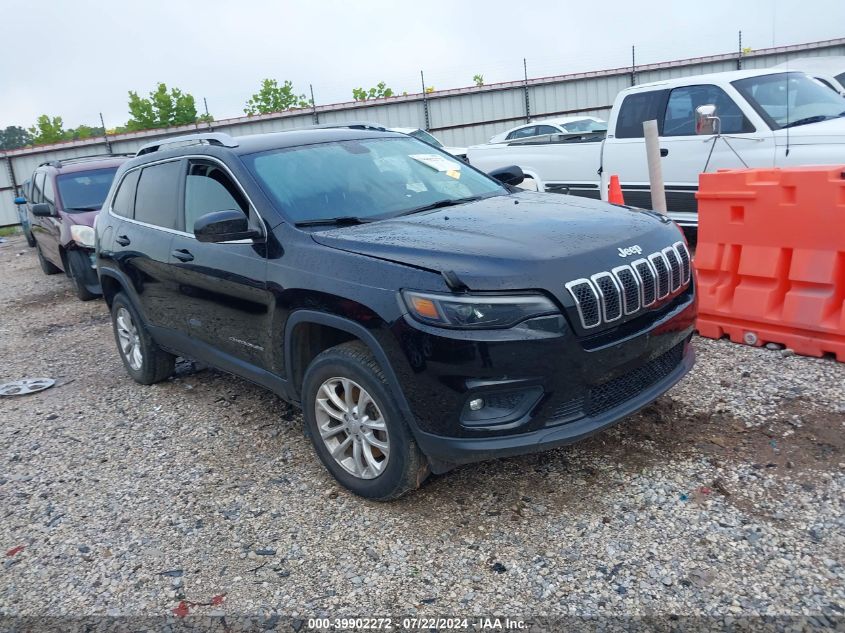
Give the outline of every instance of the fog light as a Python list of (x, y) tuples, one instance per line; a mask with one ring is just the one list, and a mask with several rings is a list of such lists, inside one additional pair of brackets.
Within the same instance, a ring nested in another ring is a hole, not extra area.
[(484, 400), (480, 398), (470, 400), (469, 407), (472, 411), (476, 411), (481, 410), (484, 406)]

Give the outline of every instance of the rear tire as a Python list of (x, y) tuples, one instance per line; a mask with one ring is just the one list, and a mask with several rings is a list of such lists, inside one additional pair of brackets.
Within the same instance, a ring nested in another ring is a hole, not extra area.
[(100, 294), (91, 292), (86, 286), (84, 280), (86, 271), (85, 267), (89, 265), (88, 259), (84, 253), (76, 250), (72, 250), (67, 253), (67, 262), (69, 270), (69, 275), (74, 284), (77, 296), (81, 301), (89, 301), (97, 298), (101, 296)]
[(305, 426), (320, 460), (337, 481), (352, 492), (366, 498), (383, 501), (395, 499), (419, 487), (429, 474), (427, 460), (417, 446), (380, 367), (370, 351), (362, 342), (354, 341), (331, 348), (318, 355), (308, 367), (303, 381), (302, 398)]
[(61, 269), (56, 266), (50, 262), (45, 258), (43, 254), (40, 246), (36, 246), (37, 255), (40, 266), (45, 275), (53, 275), (62, 272)]
[(173, 374), (175, 363), (175, 357), (159, 348), (150, 335), (133, 304), (124, 293), (120, 292), (114, 297), (111, 308), (113, 329), (119, 353), (126, 369), (132, 379), (141, 384), (148, 385), (163, 381)]

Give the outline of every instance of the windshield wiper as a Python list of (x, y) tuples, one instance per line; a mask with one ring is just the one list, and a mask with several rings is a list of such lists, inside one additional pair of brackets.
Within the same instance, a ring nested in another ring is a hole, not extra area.
[(835, 117), (824, 115), (817, 115), (808, 117), (794, 121), (782, 126), (784, 128), (788, 128), (808, 124), (824, 121)]
[(294, 223), (298, 227), (321, 226), (345, 226), (363, 224), (369, 222), (369, 220), (353, 216), (339, 216), (339, 217), (320, 219), (307, 220)]
[(96, 210), (100, 209), (102, 205), (88, 205), (84, 206), (68, 207), (64, 210), (69, 211), (89, 211)]
[(467, 197), (454, 199), (445, 199), (438, 201), (402, 212), (390, 217), (398, 217), (451, 206), (455, 206), (476, 201), (482, 199), (482, 196), (471, 196)]

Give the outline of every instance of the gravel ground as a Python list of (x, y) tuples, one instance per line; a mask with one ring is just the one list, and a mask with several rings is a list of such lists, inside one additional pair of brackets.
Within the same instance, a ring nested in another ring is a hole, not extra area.
[(0, 546), (5, 552), (0, 580), (0, 615), (169, 614), (180, 605), (192, 614), (372, 615), (376, 614), (713, 615), (813, 615), (817, 624), (839, 622), (845, 608), (845, 455), (845, 364), (703, 339), (695, 340), (700, 360), (691, 376), (652, 406), (613, 429), (577, 445), (540, 454), (468, 466), (429, 480), (420, 491), (391, 504), (369, 503), (340, 489), (321, 466), (302, 432), (300, 414), (269, 393), (229, 375), (183, 363), (175, 379), (147, 388), (130, 381), (118, 358), (104, 303), (77, 301), (65, 276), (44, 277), (21, 236), (0, 245), (0, 382), (34, 376), (55, 377), (57, 386), (37, 395), (0, 399)]

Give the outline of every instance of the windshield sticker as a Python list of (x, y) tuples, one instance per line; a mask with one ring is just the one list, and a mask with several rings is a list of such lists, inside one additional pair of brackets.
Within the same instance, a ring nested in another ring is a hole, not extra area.
[(427, 166), (440, 172), (460, 171), (461, 167), (460, 164), (450, 160), (443, 156), (434, 154), (413, 154), (410, 157)]
[(446, 175), (457, 180), (461, 178), (461, 173), (459, 169), (451, 169), (447, 171), (446, 170)]

